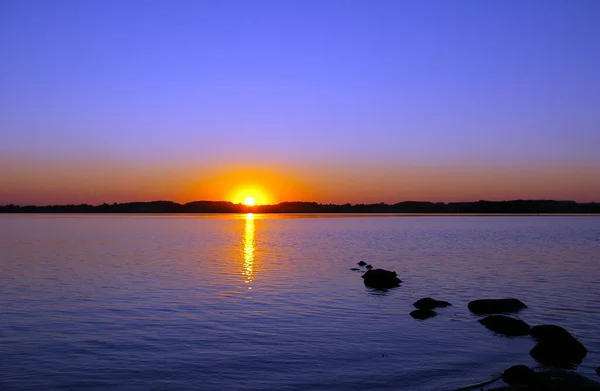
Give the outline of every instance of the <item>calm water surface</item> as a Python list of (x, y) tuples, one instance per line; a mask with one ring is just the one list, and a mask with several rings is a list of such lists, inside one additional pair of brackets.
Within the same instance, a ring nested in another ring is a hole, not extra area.
[[(585, 344), (590, 352), (578, 371), (595, 379), (593, 369), (600, 364), (600, 217), (546, 217), (257, 216), (0, 215), (0, 389), (5, 390), (385, 390), (450, 390), (489, 379), (513, 363), (535, 364), (528, 353), (535, 343), (527, 337), (509, 339), (491, 334), (466, 310), (467, 301), (487, 297), (518, 297), (530, 306), (518, 316), (532, 325), (544, 323), (563, 325)], [(404, 284), (384, 294), (365, 288), (359, 273), (349, 270), (360, 260), (397, 271)], [(432, 319), (417, 322), (408, 315), (413, 301), (428, 295), (454, 303)]]

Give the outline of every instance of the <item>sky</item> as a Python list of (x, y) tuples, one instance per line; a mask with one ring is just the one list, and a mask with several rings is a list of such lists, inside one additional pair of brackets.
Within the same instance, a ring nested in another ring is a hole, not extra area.
[(406, 200), (457, 201), (545, 198), (600, 202), (600, 1), (594, 0), (418, 0), (193, 0), (0, 0), (0, 204), (54, 204), (168, 200), (183, 202), (198, 200), (226, 200), (236, 202), (251, 194), (260, 204), (300, 200), (341, 203), (397, 202)]

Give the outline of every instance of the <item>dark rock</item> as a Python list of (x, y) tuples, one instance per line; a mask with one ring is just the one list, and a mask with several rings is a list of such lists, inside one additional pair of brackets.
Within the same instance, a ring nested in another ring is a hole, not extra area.
[(352, 268), (349, 270), (356, 271), (360, 271), (360, 269), (358, 268)]
[(531, 332), (531, 328), (526, 322), (510, 317), (502, 315), (492, 315), (478, 321), (491, 331), (508, 336), (518, 336), (529, 335)]
[(470, 311), (478, 315), (486, 315), (517, 312), (527, 307), (524, 303), (517, 299), (511, 298), (506, 299), (487, 299), (475, 300), (468, 303), (468, 307)]
[(427, 298), (422, 298), (413, 303), (413, 306), (419, 309), (424, 310), (431, 310), (437, 308), (437, 300), (434, 299), (429, 297), (425, 297)]
[(597, 370), (595, 370), (598, 375), (600, 375), (600, 366), (595, 369)]
[(600, 383), (594, 381), (573, 371), (555, 370), (547, 371), (535, 372), (528, 383), (524, 384), (512, 384), (505, 387), (495, 388), (488, 391), (600, 391)]
[(437, 308), (443, 308), (447, 307), (451, 305), (449, 302), (436, 300), (432, 298), (428, 297), (420, 299), (414, 303), (413, 302), (413, 306), (419, 309), (426, 310), (431, 310)]
[(539, 362), (544, 365), (567, 369), (572, 368), (581, 363), (587, 354), (587, 349), (574, 337), (566, 330), (560, 326), (550, 325), (540, 325), (531, 328), (531, 334), (538, 342), (536, 346), (530, 351), (530, 355)]
[(516, 365), (509, 368), (502, 373), (501, 379), (506, 383), (511, 385), (516, 384), (527, 384), (533, 381), (536, 375), (534, 371), (528, 367), (524, 365)]
[(366, 269), (370, 270), (371, 268), (372, 270), (373, 266), (369, 264), (367, 266), (366, 264)]
[(409, 314), (415, 319), (424, 320), (433, 317), (437, 316), (437, 314), (435, 311), (426, 309), (418, 309), (413, 311)]
[(366, 265), (366, 262), (362, 261), (359, 261), (358, 263), (359, 267), (360, 265), (361, 267)]
[(366, 286), (378, 289), (384, 289), (396, 287), (400, 285), (401, 281), (397, 276), (397, 272), (389, 271), (382, 269), (372, 269), (365, 272), (362, 277)]

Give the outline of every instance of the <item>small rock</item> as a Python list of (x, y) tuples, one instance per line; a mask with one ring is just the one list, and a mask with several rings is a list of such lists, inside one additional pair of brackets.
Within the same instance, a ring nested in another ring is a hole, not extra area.
[(505, 313), (512, 313), (517, 312), (527, 307), (524, 303), (517, 299), (511, 298), (505, 299), (487, 299), (475, 300), (468, 303), (468, 307), (470, 311), (478, 315), (487, 315)]
[(372, 269), (365, 272), (362, 277), (366, 286), (378, 289), (386, 289), (396, 287), (400, 285), (401, 281), (397, 276), (397, 272), (389, 271), (382, 269)]
[(356, 271), (360, 271), (360, 269), (358, 268), (352, 268), (349, 270)]
[(370, 270), (374, 267), (372, 265), (368, 264), (367, 266), (366, 264), (366, 269)]
[(425, 310), (429, 310), (437, 308), (444, 308), (452, 305), (449, 302), (436, 300), (429, 297), (424, 298), (420, 299), (414, 303), (413, 302), (413, 306), (419, 309)]
[(437, 314), (435, 311), (426, 309), (418, 309), (413, 311), (409, 314), (415, 319), (424, 320), (433, 317), (437, 316)]
[(568, 369), (572, 368), (581, 363), (587, 354), (587, 349), (574, 337), (566, 330), (560, 326), (552, 325), (541, 325), (532, 327), (531, 334), (538, 343), (530, 352), (530, 355), (539, 362), (544, 365)]
[(362, 261), (359, 261), (358, 263), (359, 267), (360, 265), (361, 267), (366, 265), (366, 262)]
[(524, 365), (516, 365), (509, 368), (502, 373), (501, 379), (506, 383), (512, 385), (521, 385), (529, 383), (535, 378), (536, 374), (533, 370), (528, 367)]
[(519, 336), (528, 335), (532, 332), (530, 326), (524, 321), (502, 315), (492, 315), (478, 321), (491, 331), (508, 336)]

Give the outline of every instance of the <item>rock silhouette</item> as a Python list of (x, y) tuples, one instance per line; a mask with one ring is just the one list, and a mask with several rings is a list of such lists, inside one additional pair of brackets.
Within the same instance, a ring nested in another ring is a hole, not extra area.
[(527, 307), (524, 303), (517, 299), (511, 298), (505, 299), (485, 299), (475, 300), (468, 303), (469, 310), (475, 314), (480, 315), (488, 315), (506, 313), (512, 313), (517, 312)]
[(551, 370), (549, 371), (535, 372), (529, 381), (523, 384), (512, 384), (506, 387), (494, 388), (493, 391), (600, 391), (600, 383), (594, 381), (574, 372), (568, 371)]
[(371, 270), (369, 269), (373, 269), (373, 266), (369, 264), (367, 264), (366, 267), (366, 269)]
[(395, 272), (382, 269), (370, 269), (361, 276), (364, 280), (364, 284), (369, 287), (379, 289), (386, 289), (396, 287), (400, 285), (401, 281), (397, 276), (397, 273)]
[(418, 309), (413, 311), (409, 314), (415, 319), (424, 320), (433, 317), (437, 316), (437, 312), (434, 311), (429, 309)]
[(595, 369), (597, 370), (595, 370), (598, 375), (600, 375), (600, 366)]
[(530, 351), (530, 355), (537, 361), (544, 365), (567, 369), (572, 368), (581, 363), (587, 354), (587, 349), (574, 337), (566, 330), (560, 326), (550, 325), (534, 326), (531, 330), (531, 334), (538, 342), (534, 348)]
[(518, 370), (523, 372), (524, 378), (517, 377), (518, 381), (526, 381), (526, 383), (509, 383), (509, 386), (490, 389), (489, 391), (600, 391), (600, 383), (594, 381), (572, 371), (556, 370), (547, 370), (538, 372), (534, 372), (530, 379), (527, 381), (528, 376), (523, 368)]
[(452, 305), (449, 302), (445, 301), (440, 301), (429, 297), (425, 297), (425, 298), (420, 299), (414, 303), (413, 302), (413, 306), (421, 310), (432, 310), (436, 308), (444, 308)]
[(363, 266), (367, 265), (366, 262), (363, 261), (359, 261), (357, 264), (362, 267)]
[(536, 375), (534, 371), (528, 367), (524, 365), (516, 365), (509, 368), (502, 373), (501, 379), (506, 383), (510, 385), (520, 385), (527, 384), (533, 381)]
[(531, 332), (531, 328), (526, 322), (510, 317), (502, 315), (492, 315), (478, 321), (480, 323), (493, 332), (508, 336), (520, 336), (529, 335)]

